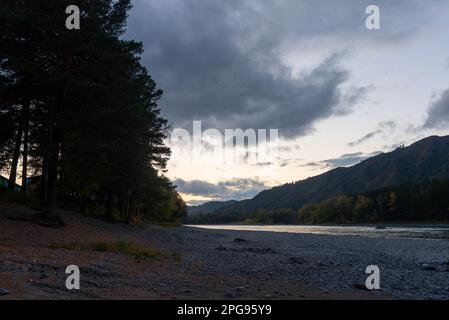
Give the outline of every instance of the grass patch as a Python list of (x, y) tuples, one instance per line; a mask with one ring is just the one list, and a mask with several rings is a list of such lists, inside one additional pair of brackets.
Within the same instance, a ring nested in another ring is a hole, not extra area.
[(115, 243), (110, 243), (100, 242), (91, 244), (92, 250), (100, 252), (111, 252), (129, 255), (133, 256), (137, 261), (142, 261), (148, 259), (156, 259), (162, 256), (162, 254), (154, 249), (136, 244), (131, 241), (124, 239), (122, 239)]
[[(74, 243), (68, 244), (51, 244), (49, 247), (52, 249), (79, 250), (91, 250), (97, 252), (109, 252), (123, 254), (133, 256), (135, 260), (139, 262), (148, 259), (157, 259), (163, 256), (162, 253), (152, 248), (140, 245), (126, 239), (120, 239), (119, 241), (111, 243), (103, 242), (95, 242), (85, 246), (78, 244)], [(177, 261), (180, 257), (174, 256)]]

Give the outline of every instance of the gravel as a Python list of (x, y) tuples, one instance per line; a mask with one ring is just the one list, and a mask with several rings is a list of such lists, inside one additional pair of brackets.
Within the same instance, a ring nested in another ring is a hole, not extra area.
[(341, 236), (240, 231), (209, 230), (186, 227), (159, 232), (159, 236), (163, 238), (172, 249), (182, 252), (185, 259), (204, 262), (203, 272), (214, 274), (256, 277), (262, 279), (278, 279), (303, 282), (326, 293), (331, 292), (348, 292), (356, 290), (366, 290), (364, 283), (369, 275), (364, 273), (369, 265), (377, 265), (380, 269), (380, 289), (375, 293), (398, 299), (449, 299), (449, 240), (397, 239), (372, 238), (356, 236)]

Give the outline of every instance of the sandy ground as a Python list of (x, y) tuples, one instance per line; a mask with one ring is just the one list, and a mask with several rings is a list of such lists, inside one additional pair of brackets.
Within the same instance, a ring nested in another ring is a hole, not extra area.
[[(449, 259), (449, 241), (389, 239), (283, 234), (259, 232), (202, 230), (184, 227), (168, 228), (149, 226), (143, 228), (108, 223), (71, 213), (63, 213), (68, 225), (61, 229), (48, 228), (36, 222), (36, 212), (17, 206), (0, 204), (0, 287), (11, 292), (0, 299), (208, 299), (225, 300), (256, 299), (260, 300), (285, 299), (449, 299), (449, 273), (446, 264)], [(157, 257), (139, 261), (129, 254), (110, 252), (98, 252), (91, 248), (94, 243), (116, 243), (124, 239), (143, 247), (149, 247), (160, 253)], [(381, 269), (381, 291), (369, 292), (360, 288), (366, 278), (365, 267), (376, 263)], [(75, 264), (81, 269), (81, 291), (70, 291), (65, 288), (66, 266)], [(68, 244), (75, 244), (82, 248), (54, 249)], [(423, 263), (435, 265), (431, 270), (423, 270)]]

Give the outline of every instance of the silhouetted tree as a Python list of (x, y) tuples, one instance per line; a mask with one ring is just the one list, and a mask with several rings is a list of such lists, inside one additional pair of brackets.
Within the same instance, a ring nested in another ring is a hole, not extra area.
[(15, 184), (20, 153), (22, 157), (23, 192), (26, 192), (26, 181), (29, 163), (41, 176), (40, 191), (42, 205), (47, 219), (61, 225), (65, 224), (56, 210), (58, 195), (69, 200), (78, 200), (83, 206), (93, 198), (104, 203), (107, 216), (112, 219), (115, 206), (128, 221), (170, 203), (168, 211), (160, 215), (175, 215), (185, 207), (174, 188), (160, 172), (164, 170), (171, 151), (164, 144), (167, 134), (167, 121), (161, 117), (157, 103), (162, 94), (139, 59), (144, 49), (141, 43), (122, 39), (126, 25), (127, 13), (131, 6), (129, 0), (86, 0), (77, 2), (81, 10), (82, 30), (68, 30), (65, 26), (65, 8), (73, 3), (68, 0), (49, 0), (44, 2), (30, 0), (10, 2), (0, 1), (0, 33), (2, 44), (0, 51), (2, 107), (0, 121), (6, 124), (1, 131), (0, 141), (2, 148), (0, 165), (10, 165), (10, 182)]

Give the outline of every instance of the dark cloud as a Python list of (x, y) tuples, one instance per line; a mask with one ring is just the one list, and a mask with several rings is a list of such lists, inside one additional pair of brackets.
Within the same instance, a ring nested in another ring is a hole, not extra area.
[(256, 179), (234, 179), (220, 182), (215, 184), (205, 181), (198, 180), (188, 181), (181, 179), (177, 179), (173, 182), (178, 187), (178, 191), (193, 196), (200, 196), (210, 198), (216, 200), (224, 201), (232, 199), (237, 200), (241, 200), (251, 198), (258, 194), (260, 192), (267, 189), (269, 187), (263, 182)]
[[(165, 93), (161, 103), (163, 114), (175, 127), (190, 128), (193, 120), (202, 120), (205, 128), (270, 128), (279, 129), (283, 137), (291, 138), (307, 134), (319, 120), (349, 114), (368, 90), (363, 87), (352, 87), (349, 83), (351, 74), (346, 68), (349, 57), (343, 53), (358, 47), (399, 46), (432, 18), (432, 14), (440, 12), (449, 6), (447, 0), (434, 0), (431, 5), (417, 0), (377, 1), (382, 13), (382, 32), (370, 32), (364, 27), (366, 18), (365, 9), (372, 2), (368, 0), (322, 1), (296, 0), (264, 1), (256, 0), (135, 0), (130, 16), (127, 37), (143, 41), (146, 50), (142, 60)], [(298, 71), (286, 65), (286, 58), (299, 61), (308, 54)], [(413, 24), (402, 22), (413, 20)]]
[(361, 138), (355, 141), (348, 143), (348, 146), (352, 147), (361, 145), (362, 144), (381, 134), (385, 133), (390, 132), (395, 129), (396, 129), (397, 125), (396, 122), (392, 121), (381, 122), (378, 129), (367, 134)]
[(357, 146), (364, 143), (365, 142), (382, 133), (383, 132), (379, 129), (374, 131), (373, 131), (367, 134), (361, 138), (353, 142), (348, 143), (348, 146), (352, 147)]
[(444, 91), (441, 95), (437, 100), (433, 102), (429, 108), (426, 121), (425, 120), (424, 128), (429, 129), (447, 127), (449, 124), (449, 89)]
[[(348, 114), (363, 96), (367, 88), (359, 87), (350, 88), (345, 86), (351, 74), (340, 64), (345, 57), (342, 53), (335, 53), (335, 49), (328, 49), (327, 57), (299, 77), (292, 76), (293, 70), (287, 67), (282, 60), (282, 53), (290, 46), (315, 35), (324, 37), (329, 31), (348, 32), (357, 25), (363, 32), (364, 4), (351, 0), (348, 9), (349, 22), (334, 13), (334, 1), (325, 1), (329, 6), (313, 5), (309, 2), (287, 1), (281, 6), (271, 2), (249, 1), (162, 1), (136, 1), (130, 21), (128, 36), (144, 41), (146, 52), (143, 59), (160, 86), (167, 91), (162, 102), (164, 115), (177, 127), (190, 128), (192, 120), (202, 120), (205, 127), (226, 128), (278, 128), (282, 136), (289, 138), (303, 135), (311, 130), (317, 121), (331, 117)], [(324, 16), (326, 20), (314, 18)], [(366, 33), (360, 32), (360, 38)]]

